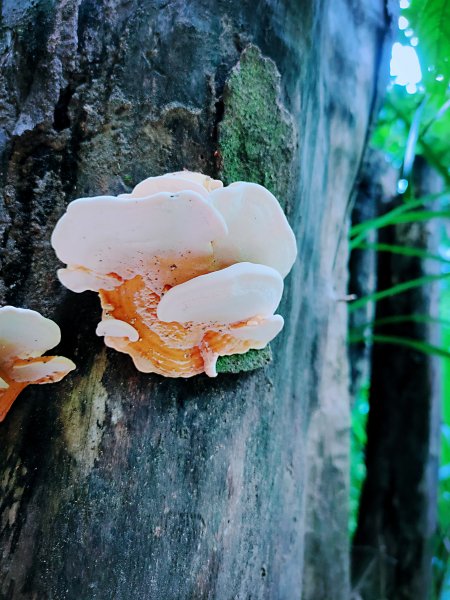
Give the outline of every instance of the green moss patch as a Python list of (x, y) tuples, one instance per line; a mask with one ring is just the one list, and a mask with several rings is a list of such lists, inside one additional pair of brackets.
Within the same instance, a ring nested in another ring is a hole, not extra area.
[(261, 350), (250, 350), (244, 354), (235, 354), (237, 355), (219, 357), (216, 367), (218, 373), (235, 373), (249, 371), (265, 366), (271, 362), (272, 358), (272, 353), (269, 345), (267, 347)]
[(290, 190), (295, 142), (295, 130), (292, 118), (281, 102), (280, 75), (275, 64), (271, 59), (264, 57), (256, 46), (249, 46), (242, 54), (239, 63), (232, 71), (224, 89), (224, 117), (219, 126), (219, 145), (222, 158), (221, 177), (226, 185), (235, 181), (248, 181), (261, 184), (271, 191), (285, 208)]
[[(238, 63), (231, 72), (224, 89), (224, 115), (219, 127), (219, 147), (222, 160), (220, 176), (226, 185), (236, 181), (247, 181), (261, 184), (271, 191), (285, 208), (291, 190), (295, 141), (295, 130), (292, 118), (281, 102), (280, 74), (275, 64), (271, 59), (262, 56), (261, 51), (255, 45), (250, 45), (244, 50)], [(270, 346), (260, 351), (252, 350), (244, 354), (218, 358), (217, 371), (234, 373), (251, 370), (265, 366), (271, 361), (272, 355)]]

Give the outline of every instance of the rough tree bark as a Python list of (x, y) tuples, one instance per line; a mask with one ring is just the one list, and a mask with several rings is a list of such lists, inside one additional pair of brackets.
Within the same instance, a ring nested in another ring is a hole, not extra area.
[[(426, 599), (430, 597), (433, 536), (436, 530), (437, 488), (440, 418), (439, 359), (407, 347), (375, 343), (372, 349), (370, 403), (367, 431), (368, 439), (366, 455), (367, 476), (362, 491), (358, 523), (353, 546), (353, 576), (355, 597), (370, 600), (385, 598), (392, 600)], [(398, 283), (430, 275), (439, 275), (441, 265), (435, 260), (378, 252), (377, 290), (387, 289)], [(375, 318), (379, 320), (415, 315), (438, 316), (438, 282), (377, 302)], [(379, 230), (378, 243), (419, 248), (438, 255), (439, 228), (434, 220), (426, 223), (403, 224)], [(404, 321), (375, 328), (377, 334), (422, 341), (439, 347), (439, 327), (432, 323)], [(437, 174), (421, 161), (417, 161), (417, 196), (440, 192), (443, 186)], [(400, 204), (402, 200), (395, 196), (395, 185), (390, 188), (391, 200), (380, 209), (384, 212)]]
[[(378, 70), (389, 17), (383, 0), (290, 1), (185, 0), (7, 0), (2, 4), (0, 97), (2, 134), (2, 302), (36, 309), (60, 323), (64, 338), (57, 352), (75, 360), (79, 370), (58, 385), (29, 387), (20, 397), (0, 430), (1, 597), (7, 599), (281, 598), (348, 599), (347, 519), (348, 411), (345, 304), (336, 301), (346, 293), (346, 209), (361, 158), (377, 93)], [(61, 288), (54, 274), (58, 265), (49, 243), (50, 233), (69, 200), (79, 196), (123, 192), (142, 178), (186, 167), (231, 180), (247, 179), (263, 183), (277, 193), (298, 236), (299, 260), (287, 283), (281, 313), (287, 318), (284, 332), (273, 346), (274, 361), (268, 367), (248, 373), (178, 381), (137, 373), (128, 357), (105, 349), (94, 333), (101, 309), (94, 293), (75, 295)]]

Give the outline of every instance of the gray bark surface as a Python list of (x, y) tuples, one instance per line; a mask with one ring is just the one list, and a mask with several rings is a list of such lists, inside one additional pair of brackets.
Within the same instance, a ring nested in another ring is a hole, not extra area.
[[(3, 188), (1, 211), (2, 256), (0, 301), (37, 310), (59, 323), (64, 337), (56, 352), (75, 360), (78, 370), (59, 384), (29, 387), (20, 396), (0, 429), (0, 597), (6, 600), (59, 599), (274, 599), (348, 600), (347, 512), (348, 430), (349, 426), (345, 304), (338, 301), (346, 292), (346, 211), (364, 147), (376, 97), (380, 55), (388, 20), (383, 0), (284, 1), (78, 0), (5, 0), (0, 29), (1, 180)], [(52, 229), (69, 201), (79, 196), (124, 192), (143, 178), (185, 168), (223, 176), (227, 184), (243, 174), (277, 191), (298, 238), (299, 259), (286, 284), (281, 311), (286, 320), (285, 329), (273, 345), (273, 364), (249, 373), (178, 381), (136, 372), (129, 357), (105, 349), (94, 331), (100, 315), (99, 299), (92, 293), (74, 294), (62, 288), (55, 275), (58, 264), (49, 242)], [(230, 147), (237, 147), (242, 170), (232, 162)], [(255, 89), (250, 115), (241, 108)], [(245, 124), (255, 113), (260, 116), (247, 131)], [(264, 152), (274, 139), (281, 150)]]

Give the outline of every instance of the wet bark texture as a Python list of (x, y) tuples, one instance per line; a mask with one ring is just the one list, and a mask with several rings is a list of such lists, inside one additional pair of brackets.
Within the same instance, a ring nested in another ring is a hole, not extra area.
[[(29, 387), (17, 401), (0, 430), (0, 542), (2, 551), (0, 589), (1, 599), (264, 599), (348, 599), (347, 519), (348, 411), (345, 304), (337, 300), (346, 293), (346, 213), (375, 105), (381, 51), (389, 18), (383, 0), (192, 1), (132, 0), (6, 0), (2, 3), (0, 104), (3, 196), (1, 207), (2, 260), (0, 301), (38, 310), (61, 325), (63, 341), (54, 352), (73, 358), (79, 369), (59, 384)], [(105, 349), (94, 331), (100, 316), (99, 299), (92, 293), (74, 294), (62, 288), (54, 275), (59, 265), (49, 244), (52, 229), (69, 201), (79, 196), (123, 192), (145, 177), (186, 168), (224, 177), (226, 184), (241, 177), (265, 184), (278, 194), (298, 238), (299, 260), (287, 281), (281, 310), (287, 325), (273, 346), (273, 364), (256, 371), (176, 381), (136, 372), (129, 357)]]
[[(368, 439), (366, 454), (367, 475), (363, 488), (353, 548), (353, 597), (368, 600), (387, 598), (391, 600), (427, 599), (431, 588), (432, 544), (436, 529), (437, 487), (440, 418), (439, 359), (411, 348), (375, 342), (372, 348), (370, 403), (367, 431)], [(421, 341), (439, 347), (439, 328), (437, 324), (420, 322), (420, 316), (438, 316), (438, 281), (380, 301), (376, 308), (375, 320), (396, 319), (401, 321), (375, 327), (374, 334)], [(440, 262), (379, 251), (377, 273), (377, 290), (384, 290), (402, 282), (440, 273)], [(439, 225), (433, 222), (401, 224), (379, 230), (377, 241), (381, 244), (419, 248), (434, 255), (438, 255)], [(441, 179), (428, 167), (417, 163), (417, 197), (441, 191)], [(401, 204), (402, 199), (395, 196), (395, 185), (389, 190), (394, 199), (387, 203), (379, 203), (381, 214)], [(401, 320), (406, 316), (418, 316), (419, 320)], [(385, 188), (382, 195), (389, 196)]]

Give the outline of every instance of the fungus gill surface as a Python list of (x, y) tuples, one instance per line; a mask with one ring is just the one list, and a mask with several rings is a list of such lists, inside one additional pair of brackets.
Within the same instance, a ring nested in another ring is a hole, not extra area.
[(75, 368), (75, 364), (67, 358), (58, 356), (40, 356), (45, 352), (59, 343), (61, 338), (59, 326), (51, 320), (44, 317), (35, 311), (8, 306), (0, 307), (0, 422), (4, 420), (6, 415), (19, 393), (30, 384), (40, 384), (57, 382)]
[(98, 291), (103, 311), (97, 334), (104, 336), (106, 345), (131, 356), (138, 370), (173, 377), (188, 377), (204, 372), (210, 376), (216, 376), (216, 358), (264, 348), (283, 328), (283, 317), (274, 314), (282, 295), (284, 279), (296, 259), (295, 237), (276, 198), (263, 187), (252, 183), (238, 182), (227, 186), (202, 174), (184, 171), (145, 179), (129, 194), (83, 198), (71, 202), (56, 226), (52, 236), (52, 243), (58, 258), (68, 266), (58, 271), (60, 282), (75, 293), (89, 290)]

